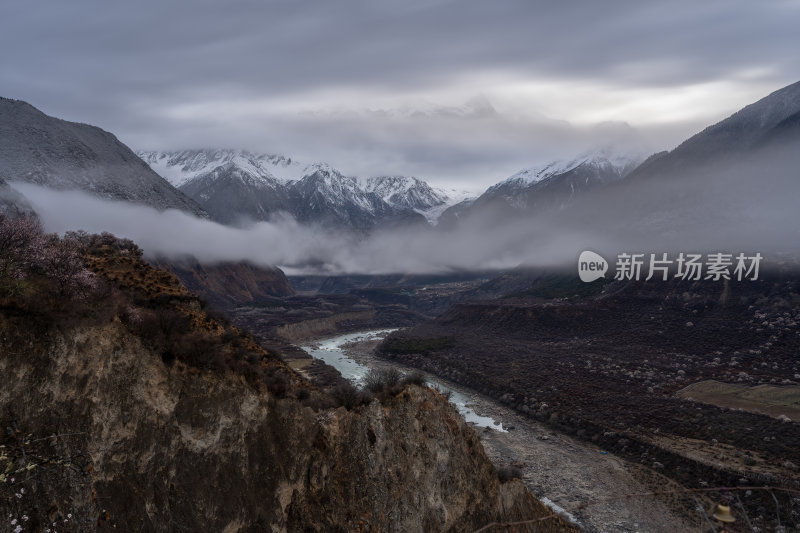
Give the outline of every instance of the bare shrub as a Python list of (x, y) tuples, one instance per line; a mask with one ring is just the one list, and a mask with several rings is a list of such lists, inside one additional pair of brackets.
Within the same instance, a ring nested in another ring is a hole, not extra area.
[(180, 335), (172, 336), (167, 350), (176, 358), (198, 368), (211, 370), (222, 371), (226, 369), (226, 362), (217, 338), (205, 332), (199, 331), (194, 331)]
[(501, 483), (505, 483), (513, 479), (522, 479), (522, 472), (519, 468), (512, 466), (505, 466), (498, 469), (498, 478)]
[(346, 382), (339, 385), (331, 391), (331, 395), (336, 403), (337, 406), (342, 406), (349, 410), (369, 401), (369, 397), (366, 395), (350, 382)]
[(374, 369), (370, 370), (364, 379), (364, 385), (365, 389), (373, 393), (380, 393), (391, 389), (399, 385), (403, 377), (399, 370), (392, 368), (387, 369), (382, 369), (378, 370)]
[(143, 254), (141, 250), (131, 239), (119, 238), (108, 232), (104, 232), (100, 234), (90, 234), (82, 230), (78, 231), (72, 231), (65, 234), (64, 240), (74, 242), (81, 252), (97, 255), (102, 253), (104, 248), (110, 249), (116, 251), (119, 255), (124, 257), (129, 256), (137, 258), (141, 258)]
[(411, 384), (423, 387), (426, 385), (426, 379), (423, 373), (418, 370), (414, 370), (404, 376), (401, 382), (406, 385)]

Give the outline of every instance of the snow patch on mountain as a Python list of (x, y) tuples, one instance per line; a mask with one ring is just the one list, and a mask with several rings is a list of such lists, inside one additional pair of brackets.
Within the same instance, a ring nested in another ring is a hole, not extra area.
[(403, 176), (380, 176), (367, 179), (364, 185), (365, 191), (376, 193), (386, 202), (392, 205), (408, 207), (414, 209), (426, 209), (447, 202), (447, 196), (441, 191), (437, 191), (419, 178)]
[(521, 170), (505, 180), (490, 188), (487, 192), (496, 189), (509, 186), (520, 188), (526, 188), (549, 178), (566, 173), (582, 165), (589, 167), (618, 169), (620, 176), (631, 170), (645, 159), (645, 154), (626, 154), (618, 152), (610, 148), (606, 147), (587, 151), (572, 159), (552, 161), (546, 164)]
[(346, 176), (326, 163), (315, 163), (306, 167), (304, 177), (295, 184), (294, 188), (302, 193), (304, 197), (308, 198), (313, 202), (324, 203), (332, 206), (341, 207), (353, 205), (369, 213), (374, 213), (376, 210), (375, 199), (368, 197), (368, 193), (362, 189), (357, 179), (353, 177)]
[(364, 179), (346, 175), (327, 163), (319, 162), (306, 165), (294, 159), (280, 155), (257, 154), (241, 150), (186, 150), (174, 152), (141, 151), (137, 154), (159, 174), (175, 186), (186, 192), (215, 214), (218, 219), (227, 221), (235, 218), (229, 211), (237, 210), (237, 206), (251, 206), (245, 210), (248, 216), (262, 218), (277, 210), (294, 214), (299, 220), (330, 219), (330, 215), (339, 220), (357, 221), (357, 226), (362, 227), (386, 217), (396, 218), (402, 214), (422, 214), (433, 226), (445, 208), (460, 202), (471, 194), (465, 191), (434, 188), (419, 178), (406, 176), (381, 176)]
[(436, 225), (441, 214), (449, 207), (459, 203), (468, 198), (475, 196), (471, 192), (455, 189), (447, 189), (432, 187), (424, 181), (415, 177), (403, 176), (380, 176), (367, 179), (364, 184), (365, 190), (376, 193), (388, 204), (399, 208), (409, 208), (424, 216), (430, 225)]
[(255, 154), (242, 150), (186, 150), (173, 152), (140, 151), (136, 154), (150, 165), (152, 169), (176, 187), (180, 187), (201, 176), (209, 174), (221, 167), (234, 166), (253, 178), (259, 178), (265, 181), (285, 183), (302, 177), (302, 166), (297, 162), (282, 155), (266, 154)]

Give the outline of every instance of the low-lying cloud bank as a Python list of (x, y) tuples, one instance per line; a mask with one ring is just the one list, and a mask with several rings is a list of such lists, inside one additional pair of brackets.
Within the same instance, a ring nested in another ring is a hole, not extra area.
[(229, 227), (173, 210), (161, 211), (139, 205), (101, 199), (82, 192), (53, 190), (19, 182), (12, 185), (28, 198), (48, 231), (60, 232), (81, 229), (91, 232), (107, 231), (133, 240), (149, 254), (170, 257), (193, 255), (203, 262), (242, 261), (282, 267), (289, 273), (313, 273), (438, 273), (462, 270), (508, 269), (522, 264), (540, 266), (575, 265), (581, 251), (588, 249), (611, 255), (624, 251), (635, 253), (662, 252), (762, 252), (768, 260), (800, 253), (800, 212), (795, 204), (800, 194), (800, 182), (797, 178), (800, 156), (791, 152), (765, 154), (763, 158), (683, 175), (619, 184), (576, 199), (564, 208), (510, 219), (505, 212), (487, 212), (469, 219), (453, 229), (397, 229), (378, 231), (366, 237), (301, 225), (289, 218), (256, 223), (246, 228)]
[[(438, 232), (401, 229), (379, 232), (365, 238), (358, 238), (351, 234), (302, 225), (289, 218), (256, 223), (246, 228), (236, 228), (197, 218), (177, 210), (159, 211), (149, 207), (117, 201), (103, 200), (80, 191), (61, 191), (15, 182), (15, 187), (29, 199), (48, 231), (61, 232), (80, 229), (94, 233), (105, 231), (134, 240), (147, 254), (171, 257), (193, 255), (203, 262), (238, 261), (244, 260), (263, 265), (278, 265), (290, 272), (369, 273), (379, 274), (401, 272), (427, 273), (490, 268), (511, 268), (540, 254), (543, 258), (572, 255), (571, 247), (556, 243), (523, 224), (486, 229), (481, 235), (459, 231)], [(526, 248), (532, 237), (539, 242), (536, 255)]]

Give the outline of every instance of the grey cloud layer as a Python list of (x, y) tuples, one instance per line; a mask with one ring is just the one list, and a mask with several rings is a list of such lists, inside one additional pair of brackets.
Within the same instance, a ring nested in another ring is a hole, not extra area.
[[(224, 102), (256, 107), (259, 103), (284, 101), (314, 109), (331, 102), (319, 95), (342, 90), (373, 95), (436, 92), (464, 81), (464, 88), (478, 92), (506, 79), (567, 81), (601, 89), (609, 84), (630, 88), (675, 87), (727, 78), (747, 84), (749, 75), (775, 88), (793, 81), (800, 68), (796, 27), (800, 6), (797, 1), (755, 2), (733, 1), (687, 2), (554, 2), (522, 0), (487, 2), (482, 0), (395, 2), (370, 0), (318, 1), (218, 1), (109, 3), (98, 0), (7, 2), (3, 7), (0, 41), (4, 54), (0, 90), (3, 95), (27, 100), (50, 114), (103, 126), (137, 148), (177, 148), (229, 143), (261, 150), (308, 151), (310, 145), (344, 166), (376, 168), (394, 162), (394, 170), (474, 179), (516, 153), (515, 164), (550, 149), (538, 139), (550, 130), (528, 133), (497, 127), (484, 157), (480, 124), (462, 124), (460, 138), (446, 121), (429, 123), (424, 145), (415, 128), (398, 128), (391, 122), (374, 117), (356, 122), (256, 112), (249, 118), (229, 114)], [(209, 114), (175, 117), (175, 110), (188, 103), (209, 109)], [(504, 169), (491, 177), (501, 179)], [(535, 130), (537, 123), (522, 125)]]
[(304, 90), (321, 85), (413, 86), (441, 81), (477, 69), (505, 70), (584, 79), (622, 73), (628, 63), (638, 67), (626, 74), (634, 81), (660, 85), (716, 79), (749, 67), (775, 67), (778, 71), (796, 72), (799, 60), (787, 41), (794, 34), (798, 2), (641, 2), (637, 1), (585, 2), (480, 1), (396, 2), (365, 0), (291, 2), (231, 1), (109, 3), (83, 0), (75, 2), (15, 2), (5, 6), (3, 45), (19, 51), (5, 69), (31, 74), (38, 66), (40, 75), (74, 79), (74, 83), (106, 83), (112, 90), (137, 92), (141, 88), (168, 94), (235, 86), (243, 93)]

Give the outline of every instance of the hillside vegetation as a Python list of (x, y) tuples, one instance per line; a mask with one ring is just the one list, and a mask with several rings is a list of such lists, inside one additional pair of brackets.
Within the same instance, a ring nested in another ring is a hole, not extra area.
[[(573, 530), (533, 497), (518, 480), (502, 481), (486, 456), (475, 433), (438, 392), (408, 383), (382, 387), (380, 401), (361, 401), (347, 409), (286, 366), (278, 353), (270, 352), (205, 306), (170, 274), (149, 266), (133, 243), (106, 235), (70, 234), (62, 238), (43, 233), (35, 220), (0, 220), (0, 374), (5, 380), (0, 392), (0, 508), (2, 528), (12, 531), (331, 531), (473, 531), (492, 522), (536, 520), (537, 532)], [(515, 531), (532, 531), (532, 525), (519, 525)]]

